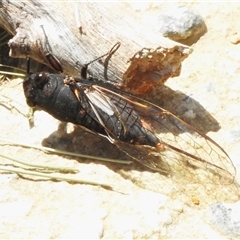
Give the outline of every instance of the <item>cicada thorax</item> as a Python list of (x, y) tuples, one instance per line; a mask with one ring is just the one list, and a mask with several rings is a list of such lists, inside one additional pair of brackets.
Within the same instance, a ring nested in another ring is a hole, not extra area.
[(84, 106), (82, 106), (82, 102), (78, 99), (70, 87), (63, 83), (65, 78), (62, 74), (34, 73), (36, 74), (30, 74), (27, 79), (23, 82), (23, 86), (24, 92), (28, 105), (32, 107), (36, 107), (47, 112), (55, 118), (61, 121), (74, 123), (85, 127), (94, 132), (101, 134), (106, 134), (106, 132), (101, 124), (93, 118), (93, 112), (91, 107), (88, 101), (84, 102)]
[[(70, 77), (65, 77), (64, 82), (72, 91), (81, 105), (81, 109), (78, 114), (77, 124), (82, 125), (86, 127), (91, 130), (93, 129), (99, 133), (104, 135), (109, 138), (110, 141), (118, 140), (132, 144), (141, 145), (147, 145), (155, 147), (159, 143), (159, 139), (148, 129), (143, 126), (143, 122), (139, 115), (134, 109), (130, 102), (120, 96), (117, 95), (110, 91), (107, 94), (98, 90), (94, 84), (89, 83), (84, 83), (84, 80), (79, 78), (77, 79)], [(99, 128), (97, 129), (93, 127), (93, 122), (97, 122), (99, 124)], [(104, 131), (101, 131), (103, 127)]]

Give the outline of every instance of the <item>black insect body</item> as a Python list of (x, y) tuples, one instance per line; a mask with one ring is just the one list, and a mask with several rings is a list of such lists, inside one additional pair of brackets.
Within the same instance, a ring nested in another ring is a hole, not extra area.
[(139, 116), (130, 104), (124, 99), (116, 95), (109, 93), (107, 97), (101, 93), (101, 87), (93, 84), (86, 79), (65, 77), (63, 75), (40, 73), (30, 75), (28, 79), (23, 84), (24, 92), (29, 106), (34, 107), (36, 106), (40, 109), (44, 110), (59, 120), (76, 124), (83, 126), (94, 132), (107, 137), (112, 143), (116, 139), (134, 144), (157, 146), (158, 142), (158, 138), (148, 130), (143, 127)]
[[(29, 106), (35, 106), (47, 112), (59, 120), (80, 125), (99, 135), (106, 137), (121, 150), (144, 165), (166, 175), (174, 175), (183, 176), (194, 181), (199, 181), (204, 177), (205, 182), (224, 183), (228, 184), (234, 182), (235, 172), (235, 168), (226, 152), (216, 143), (211, 139), (183, 121), (171, 113), (151, 103), (125, 92), (102, 83), (91, 81), (81, 78), (75, 78), (59, 74), (38, 73), (29, 75), (23, 84), (24, 92)], [(59, 62), (52, 64), (57, 66)]]

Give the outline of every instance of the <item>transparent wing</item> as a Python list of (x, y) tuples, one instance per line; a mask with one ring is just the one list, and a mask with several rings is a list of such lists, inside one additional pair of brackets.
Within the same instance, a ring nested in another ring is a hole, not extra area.
[(235, 175), (235, 168), (227, 153), (219, 145), (206, 135), (203, 134), (193, 127), (189, 125), (171, 113), (151, 103), (121, 91), (113, 91), (107, 88), (96, 85), (92, 85), (93, 89), (109, 103), (108, 107), (114, 111), (118, 108), (118, 102), (127, 101), (139, 115), (143, 127), (150, 131), (158, 138), (159, 142), (155, 147), (144, 145), (139, 145), (131, 144), (115, 139), (114, 143), (120, 150), (125, 152), (131, 157), (146, 166), (167, 176), (189, 179), (192, 182), (223, 184), (230, 184), (234, 181)]

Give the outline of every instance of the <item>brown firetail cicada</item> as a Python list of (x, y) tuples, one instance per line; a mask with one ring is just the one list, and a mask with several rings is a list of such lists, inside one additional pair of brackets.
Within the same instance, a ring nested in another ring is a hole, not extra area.
[[(227, 184), (234, 182), (235, 173), (235, 169), (227, 153), (214, 141), (170, 112), (156, 105), (106, 84), (91, 80), (82, 78), (65, 76), (61, 74), (41, 73), (29, 74), (23, 85), (25, 95), (29, 106), (36, 106), (62, 121), (74, 123), (83, 127), (106, 138), (133, 159), (139, 162), (147, 167), (164, 175), (173, 177), (180, 176), (188, 178), (195, 182), (204, 177), (204, 182)], [(49, 61), (55, 69), (62, 71), (60, 63), (52, 54), (48, 53), (47, 57)]]

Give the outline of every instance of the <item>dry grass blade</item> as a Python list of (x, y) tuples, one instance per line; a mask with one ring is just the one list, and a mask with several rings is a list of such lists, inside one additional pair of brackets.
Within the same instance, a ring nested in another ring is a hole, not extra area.
[[(74, 174), (78, 172), (78, 169), (68, 167), (54, 166), (47, 165), (41, 164), (33, 164), (18, 158), (9, 157), (9, 156), (0, 153), (0, 157), (16, 162), (20, 164), (32, 167), (34, 167), (34, 169), (28, 170), (17, 168), (4, 166), (0, 166), (0, 171), (6, 172), (9, 173), (14, 173), (26, 175), (30, 175), (40, 177), (46, 178), (54, 180), (65, 181), (75, 183), (80, 183), (94, 185), (98, 185), (106, 188), (111, 189), (111, 186), (109, 184), (98, 181), (93, 181), (86, 179), (81, 179), (77, 177), (69, 176), (64, 176), (61, 174), (55, 172), (57, 171), (61, 173), (74, 173)], [(47, 173), (39, 172), (40, 169), (49, 171), (50, 170), (54, 172)]]
[(111, 186), (108, 184), (100, 182), (96, 182), (84, 179), (82, 179), (71, 177), (62, 176), (62, 175), (54, 173), (52, 174), (41, 173), (34, 171), (25, 170), (9, 167), (3, 166), (5, 167), (0, 167), (0, 171), (4, 171), (4, 172), (21, 174), (30, 175), (47, 178), (55, 180), (65, 181), (75, 183), (81, 183), (85, 184), (96, 185), (111, 189)]
[(60, 154), (64, 155), (77, 157), (84, 158), (101, 161), (117, 163), (124, 164), (131, 164), (132, 162), (133, 161), (115, 159), (106, 158), (102, 158), (102, 157), (88, 155), (76, 153), (65, 151), (55, 149), (46, 147), (42, 147), (33, 145), (18, 143), (20, 142), (15, 142), (3, 139), (0, 138), (0, 141), (4, 142), (11, 145), (15, 145), (24, 147), (37, 149), (39, 150), (46, 151), (52, 153)]
[(6, 75), (10, 75), (20, 77), (25, 77), (25, 74), (10, 72), (4, 71), (0, 71), (0, 74)]
[(13, 76), (24, 78), (26, 77), (26, 74), (25, 73), (21, 73), (21, 72), (25, 72), (26, 71), (17, 67), (7, 65), (1, 64), (0, 63), (0, 67), (6, 68), (10, 68), (18, 72), (8, 71), (0, 71), (0, 74), (4, 75), (8, 75)]
[[(61, 173), (74, 173), (74, 174), (78, 172), (78, 170), (74, 168), (55, 166), (46, 165), (37, 163), (30, 163), (21, 159), (12, 157), (2, 154), (0, 154), (0, 157), (13, 161), (26, 166), (34, 167), (34, 169), (28, 170), (11, 167), (4, 166), (0, 166), (0, 171), (11, 173), (15, 173), (20, 174), (29, 175), (47, 178), (54, 180), (64, 181), (76, 183), (80, 183), (101, 186), (109, 189), (113, 189), (109, 184), (99, 181), (95, 181), (69, 176), (64, 176), (61, 174), (55, 172), (57, 171)], [(14, 145), (19, 146), (41, 150), (54, 153), (66, 155), (74, 156), (103, 161), (113, 162), (117, 163), (128, 164), (133, 163), (130, 161), (101, 158), (95, 156), (91, 156), (63, 151), (45, 147), (40, 147), (32, 145), (23, 144), (6, 140), (0, 138), (0, 141), (5, 143), (1, 143), (3, 144)], [(46, 173), (39, 172), (39, 170), (50, 171), (48, 170), (54, 171)]]
[(33, 164), (29, 162), (27, 162), (21, 159), (17, 158), (10, 157), (6, 155), (0, 153), (0, 157), (2, 157), (9, 160), (28, 166), (40, 169), (51, 170), (57, 171), (65, 173), (77, 173), (78, 171), (78, 169), (66, 167), (56, 166), (47, 165), (43, 164), (35, 163)]
[[(0, 64), (0, 67), (11, 68), (18, 71), (26, 73), (25, 72), (27, 71), (20, 68), (13, 66), (2, 64)], [(10, 74), (14, 73), (15, 72), (10, 72)], [(21, 74), (25, 76), (27, 75), (25, 74)]]
[(2, 31), (4, 32), (1, 32), (0, 37), (0, 47), (5, 46), (3, 45), (7, 44), (8, 41), (11, 35), (6, 31)]

